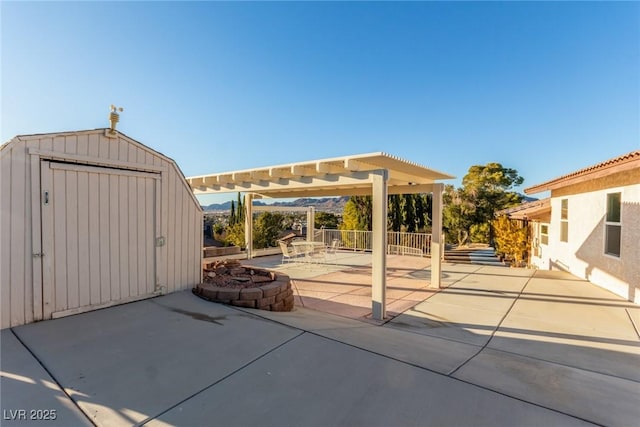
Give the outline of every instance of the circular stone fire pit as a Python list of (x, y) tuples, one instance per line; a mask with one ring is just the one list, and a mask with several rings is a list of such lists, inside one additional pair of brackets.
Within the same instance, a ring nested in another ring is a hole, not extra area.
[(206, 266), (203, 273), (203, 283), (193, 289), (194, 294), (206, 300), (242, 307), (274, 311), (292, 311), (294, 304), (294, 298), (289, 276), (264, 269), (243, 266), (236, 260), (217, 261)]

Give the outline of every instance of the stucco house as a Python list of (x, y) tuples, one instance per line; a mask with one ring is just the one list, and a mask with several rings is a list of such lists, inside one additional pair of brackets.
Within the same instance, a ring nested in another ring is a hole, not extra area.
[(536, 202), (529, 206), (514, 212), (514, 216), (527, 219), (532, 227), (530, 263), (537, 268), (565, 270), (637, 303), (640, 303), (640, 151), (634, 151), (525, 189), (525, 193), (531, 195), (550, 191), (550, 198)]

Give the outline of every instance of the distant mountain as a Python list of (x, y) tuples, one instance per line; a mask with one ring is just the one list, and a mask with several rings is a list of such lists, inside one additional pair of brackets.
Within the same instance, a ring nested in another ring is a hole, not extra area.
[(519, 194), (522, 196), (522, 203), (526, 203), (534, 201), (539, 200), (539, 199), (535, 197), (531, 197), (523, 194)]
[[(263, 206), (268, 205), (282, 207), (314, 207), (316, 210), (337, 213), (341, 213), (346, 203), (349, 199), (348, 195), (343, 197), (329, 198), (300, 198), (293, 201), (283, 202), (265, 203), (259, 200), (254, 200), (254, 206)], [(231, 201), (217, 204), (211, 204), (207, 206), (202, 206), (203, 210), (207, 212), (220, 211), (229, 211), (231, 207)]]

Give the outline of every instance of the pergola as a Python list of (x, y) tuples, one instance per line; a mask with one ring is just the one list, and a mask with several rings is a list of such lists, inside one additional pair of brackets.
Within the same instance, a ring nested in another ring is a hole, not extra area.
[(372, 195), (372, 317), (381, 321), (386, 316), (386, 296), (387, 196), (391, 194), (433, 193), (432, 205), (431, 276), (431, 287), (440, 287), (441, 281), (442, 235), (442, 194), (444, 185), (435, 180), (452, 179), (452, 176), (382, 152), (372, 153), (317, 160), (198, 176), (188, 177), (187, 181), (196, 195), (235, 192), (245, 192), (245, 237), (247, 245), (247, 257), (252, 258), (252, 228), (253, 199), (259, 197), (278, 198), (367, 195)]

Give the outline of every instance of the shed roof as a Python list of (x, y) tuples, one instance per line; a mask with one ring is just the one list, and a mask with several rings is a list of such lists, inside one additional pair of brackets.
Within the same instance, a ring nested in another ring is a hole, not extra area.
[(633, 169), (640, 169), (640, 150), (637, 150), (579, 170), (528, 188), (523, 191), (527, 194), (534, 194), (545, 191), (553, 190), (575, 184), (587, 180), (599, 178), (609, 175)]
[(206, 175), (186, 177), (195, 194), (209, 194), (231, 192), (251, 192), (275, 198), (333, 196), (338, 195), (362, 195), (371, 193), (370, 171), (386, 170), (388, 174), (388, 194), (428, 192), (432, 190), (432, 185), (437, 180), (454, 178), (454, 176), (381, 152), (371, 153), (293, 163)]

